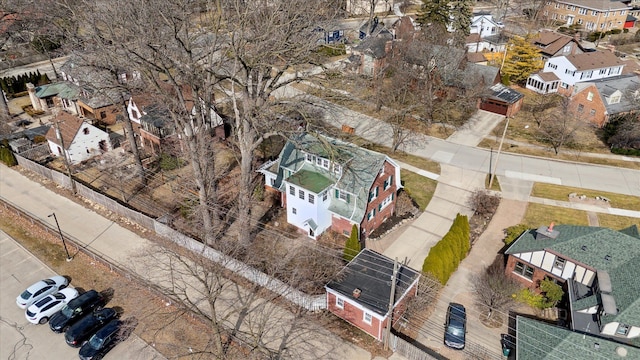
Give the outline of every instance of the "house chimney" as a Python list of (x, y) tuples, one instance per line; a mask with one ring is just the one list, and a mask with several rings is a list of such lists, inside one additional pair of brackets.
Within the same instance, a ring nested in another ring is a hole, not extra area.
[(352, 294), (355, 299), (358, 299), (361, 294), (361, 290), (359, 288), (355, 288), (357, 289), (354, 289)]
[(29, 96), (32, 106), (34, 110), (39, 111), (43, 110), (39, 100), (36, 96), (36, 92), (35, 87), (32, 83), (27, 83), (26, 85)]
[(551, 232), (553, 231), (554, 223), (555, 222), (551, 222), (548, 228), (548, 231)]

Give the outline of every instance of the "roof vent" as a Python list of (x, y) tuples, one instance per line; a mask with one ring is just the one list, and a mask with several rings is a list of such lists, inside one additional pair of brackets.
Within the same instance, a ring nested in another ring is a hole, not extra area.
[(582, 245), (581, 249), (582, 251), (586, 251), (587, 250), (587, 246), (586, 245)]
[(358, 299), (360, 297), (361, 293), (361, 289), (357, 288), (355, 289), (354, 289), (352, 294), (355, 299)]
[(598, 343), (594, 343), (594, 347), (595, 349), (599, 349), (600, 348), (600, 344)]
[(627, 349), (623, 347), (619, 346), (620, 347), (617, 347), (615, 351), (618, 356), (622, 357), (626, 357), (627, 355)]
[(611, 259), (611, 255), (607, 255), (603, 258), (607, 261), (610, 261)]

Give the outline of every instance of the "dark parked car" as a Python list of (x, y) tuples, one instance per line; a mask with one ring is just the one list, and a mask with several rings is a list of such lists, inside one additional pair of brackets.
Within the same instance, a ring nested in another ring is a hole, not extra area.
[(74, 347), (79, 347), (103, 326), (111, 321), (117, 316), (117, 312), (112, 308), (104, 308), (102, 309), (96, 310), (91, 314), (84, 317), (68, 328), (65, 334), (65, 340), (68, 345)]
[(119, 338), (120, 330), (122, 327), (122, 323), (119, 319), (114, 319), (99, 330), (79, 349), (79, 356), (81, 360), (88, 360), (95, 359), (103, 355), (116, 345)]
[(105, 300), (101, 294), (94, 290), (89, 290), (71, 301), (49, 319), (49, 325), (52, 331), (59, 333), (63, 332), (70, 326), (82, 317), (82, 316), (91, 312), (95, 309), (104, 306)]
[(464, 349), (465, 345), (466, 321), (466, 313), (465, 308), (463, 305), (456, 303), (450, 303), (447, 311), (445, 327), (444, 344), (449, 347), (455, 349)]

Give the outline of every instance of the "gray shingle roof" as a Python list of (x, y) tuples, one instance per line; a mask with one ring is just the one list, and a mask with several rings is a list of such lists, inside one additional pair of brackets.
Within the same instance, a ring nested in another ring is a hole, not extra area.
[(540, 321), (518, 316), (516, 320), (516, 359), (521, 360), (544, 360), (548, 359), (577, 360), (604, 359), (624, 359), (615, 352), (626, 352), (626, 359), (640, 359), (640, 349), (608, 340), (571, 331), (565, 328), (548, 324)]
[[(594, 83), (597, 89), (609, 115), (618, 114), (640, 109), (640, 104), (636, 98), (635, 92), (640, 89), (640, 79), (636, 74), (631, 74), (617, 77), (604, 79), (592, 82)], [(608, 103), (609, 97), (619, 90), (622, 94), (619, 102), (610, 104)]]
[(557, 225), (554, 229), (560, 233), (556, 239), (535, 239), (535, 231), (531, 230), (524, 233), (507, 249), (506, 254), (510, 254), (546, 250), (594, 269), (608, 272), (611, 279), (612, 289), (611, 294), (615, 299), (619, 312), (615, 315), (602, 315), (603, 323), (615, 321), (631, 324), (640, 325), (640, 283), (636, 269), (640, 269), (640, 237), (633, 236), (635, 229), (626, 229), (619, 231), (598, 227), (563, 225)]
[[(283, 179), (297, 173), (301, 170), (313, 171), (322, 176), (322, 183), (329, 182), (335, 188), (350, 194), (350, 198), (348, 202), (336, 199), (334, 193), (330, 194), (330, 203), (329, 210), (343, 217), (359, 223), (364, 217), (370, 189), (374, 181), (387, 158), (385, 155), (359, 147), (343, 141), (323, 136), (315, 136), (305, 133), (297, 136), (288, 141), (279, 155), (277, 173), (274, 170), (274, 165), (269, 166), (267, 170), (278, 175), (274, 187), (281, 188)], [(307, 152), (324, 158), (339, 164), (343, 167), (341, 176), (320, 166), (306, 162), (305, 157)], [(316, 185), (305, 186), (303, 181), (299, 185), (310, 191), (318, 190)]]

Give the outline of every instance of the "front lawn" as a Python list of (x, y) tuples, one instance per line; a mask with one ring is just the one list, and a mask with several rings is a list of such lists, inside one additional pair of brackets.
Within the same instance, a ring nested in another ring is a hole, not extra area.
[(416, 203), (421, 211), (423, 211), (429, 203), (435, 191), (437, 185), (437, 181), (425, 177), (410, 171), (402, 169), (401, 172), (401, 179), (407, 193)]
[(602, 197), (610, 199), (610, 207), (631, 210), (640, 211), (640, 197), (606, 192), (594, 190), (564, 186), (542, 183), (535, 183), (532, 190), (531, 196), (562, 201), (568, 201), (568, 194), (575, 193), (578, 195), (585, 195), (589, 198)]
[(537, 228), (543, 225), (549, 225), (552, 221), (556, 224), (578, 225), (585, 226), (589, 225), (587, 215), (585, 211), (553, 206), (545, 205), (534, 203), (529, 203), (524, 217), (522, 222), (531, 228)]

